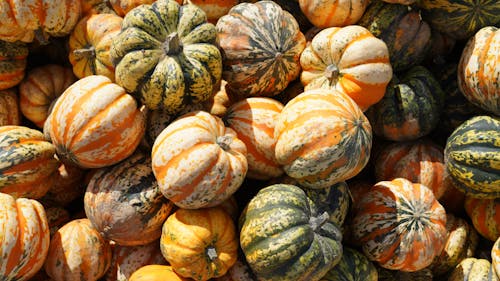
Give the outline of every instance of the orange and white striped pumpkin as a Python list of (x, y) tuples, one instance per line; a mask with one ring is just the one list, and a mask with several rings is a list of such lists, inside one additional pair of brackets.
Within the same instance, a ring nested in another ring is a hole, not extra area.
[(325, 188), (339, 182), (352, 178), (362, 170), (368, 162), (372, 143), (372, 136), (371, 127), (368, 120), (356, 103), (345, 94), (329, 89), (316, 89), (302, 93), (287, 103), (279, 116), (275, 126), (275, 137), (276, 141), (275, 154), (278, 163), (282, 164), (285, 172), (305, 187), (316, 188)]
[(276, 142), (274, 138), (274, 129), (276, 121), (283, 108), (282, 104), (274, 99), (262, 97), (254, 97), (245, 99), (234, 104), (229, 108), (227, 113), (224, 118), (226, 124), (237, 133), (239, 139), (245, 143), (247, 150), (248, 170), (247, 177), (251, 178), (264, 180), (277, 177), (283, 174), (283, 170), (276, 160), (275, 155), (275, 148)]
[(46, 273), (55, 281), (80, 280), (91, 281), (95, 281), (102, 277), (108, 269), (110, 265), (112, 254), (111, 247), (108, 241), (104, 240), (97, 230), (93, 227), (88, 219), (76, 219), (69, 222), (60, 228), (51, 239), (49, 250), (44, 266)]
[(162, 193), (179, 207), (193, 209), (218, 205), (231, 196), (241, 185), (246, 175), (248, 168), (246, 156), (247, 152), (246, 146), (237, 136), (233, 130), (225, 126), (222, 119), (203, 111), (194, 111), (180, 117), (165, 128), (155, 140), (152, 150), (152, 168)]
[(320, 28), (337, 27), (341, 27), (355, 24), (362, 16), (370, 1), (364, 0), (298, 0), (300, 8), (303, 13), (313, 25)]
[(110, 79), (101, 75), (93, 75), (82, 78), (73, 84), (57, 99), (47, 120), (50, 124), (46, 128), (60, 158), (73, 163), (83, 168), (98, 168), (112, 165), (126, 158), (132, 154), (140, 142), (145, 132), (145, 116), (139, 109), (136, 100), (117, 84), (112, 83)]
[(0, 126), (11, 125), (20, 125), (21, 119), (19, 107), (17, 94), (15, 88), (4, 90), (0, 90)]
[(28, 280), (38, 272), (42, 267), (48, 252), (50, 240), (49, 228), (44, 208), (38, 201), (25, 198), (16, 198), (4, 193), (0, 193), (0, 224), (1, 228), (0, 233), (0, 280), (5, 281), (19, 281)]
[(465, 210), (467, 214), (471, 220), (474, 227), (480, 235), (486, 238), (491, 241), (496, 241), (500, 236), (500, 198), (494, 199), (480, 199), (466, 196), (465, 203)]
[(311, 42), (303, 51), (300, 58), (300, 63), (302, 70), (300, 79), (306, 90), (317, 88), (329, 88), (344, 92), (352, 98), (364, 111), (369, 107), (381, 100), (385, 93), (386, 88), (392, 77), (392, 68), (390, 63), (388, 47), (383, 41), (377, 38), (365, 28), (357, 25), (342, 27), (333, 27), (324, 29), (314, 36)]

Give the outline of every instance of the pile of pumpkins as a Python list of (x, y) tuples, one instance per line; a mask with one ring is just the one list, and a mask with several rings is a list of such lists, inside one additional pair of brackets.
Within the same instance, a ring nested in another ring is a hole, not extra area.
[(141, 0), (17, 0), (0, 2), (0, 280), (118, 281), (198, 281), (471, 280), (500, 280), (500, 54), (500, 1), (491, 0), (281, 0), (277, 1)]

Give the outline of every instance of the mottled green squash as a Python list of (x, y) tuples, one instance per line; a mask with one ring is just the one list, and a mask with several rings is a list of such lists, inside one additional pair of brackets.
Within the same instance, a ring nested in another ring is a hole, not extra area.
[(309, 188), (303, 188), (307, 195), (317, 206), (319, 213), (328, 212), (330, 215), (330, 222), (334, 223), (339, 226), (342, 226), (346, 218), (349, 208), (350, 203), (349, 188), (346, 182), (343, 181), (335, 184), (329, 187), (317, 189)]
[(378, 273), (376, 268), (373, 263), (369, 261), (367, 257), (358, 251), (348, 247), (344, 247), (342, 257), (339, 263), (325, 275), (322, 279), (322, 281), (378, 281)]

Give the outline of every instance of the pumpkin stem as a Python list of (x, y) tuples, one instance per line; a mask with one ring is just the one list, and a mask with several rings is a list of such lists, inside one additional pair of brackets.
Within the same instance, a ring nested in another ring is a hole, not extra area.
[(216, 260), (218, 256), (217, 253), (216, 249), (212, 246), (211, 246), (206, 249), (206, 253), (210, 260), (211, 261), (212, 261)]
[(163, 44), (163, 49), (165, 54), (170, 55), (177, 54), (181, 52), (182, 50), (182, 46), (180, 38), (177, 32), (172, 32), (174, 33), (169, 34)]
[(325, 70), (325, 76), (329, 81), (330, 86), (335, 85), (337, 82), (338, 78), (340, 74), (340, 71), (336, 64), (329, 64)]
[(93, 46), (89, 46), (91, 47), (79, 49), (73, 50), (73, 53), (77, 59), (87, 58), (88, 59), (94, 58), (96, 56), (95, 47)]
[(315, 231), (320, 228), (323, 224), (327, 222), (330, 216), (329, 216), (328, 212), (325, 211), (320, 215), (316, 217), (311, 217), (309, 221), (309, 223), (314, 231)]
[(230, 146), (232, 141), (232, 137), (227, 135), (223, 135), (225, 136), (221, 136), (217, 137), (216, 142), (224, 151), (228, 151), (230, 150)]

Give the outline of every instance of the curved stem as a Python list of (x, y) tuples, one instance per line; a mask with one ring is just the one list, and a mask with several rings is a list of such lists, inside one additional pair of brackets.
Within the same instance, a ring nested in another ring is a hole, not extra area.
[(167, 36), (165, 41), (162, 46), (165, 54), (169, 55), (176, 54), (180, 53), (182, 50), (182, 43), (179, 36), (177, 32), (173, 32)]
[(309, 219), (309, 223), (314, 232), (315, 231), (319, 229), (319, 228), (329, 220), (329, 214), (325, 211), (320, 215), (316, 217), (312, 217)]
[(95, 47), (93, 46), (89, 46), (91, 47), (79, 49), (73, 50), (73, 56), (74, 54), (77, 59), (87, 58), (88, 59), (94, 58), (96, 56)]
[(227, 135), (223, 135), (225, 136), (221, 136), (217, 137), (216, 142), (224, 151), (228, 151), (230, 150), (230, 146), (232, 142), (232, 137)]
[(218, 256), (217, 253), (216, 249), (212, 246), (211, 246), (206, 249), (206, 253), (210, 260), (211, 261), (212, 261), (216, 260)]
[(338, 80), (340, 73), (340, 71), (337, 65), (335, 64), (329, 64), (325, 70), (325, 76), (329, 81), (329, 85), (331, 86), (336, 84)]

